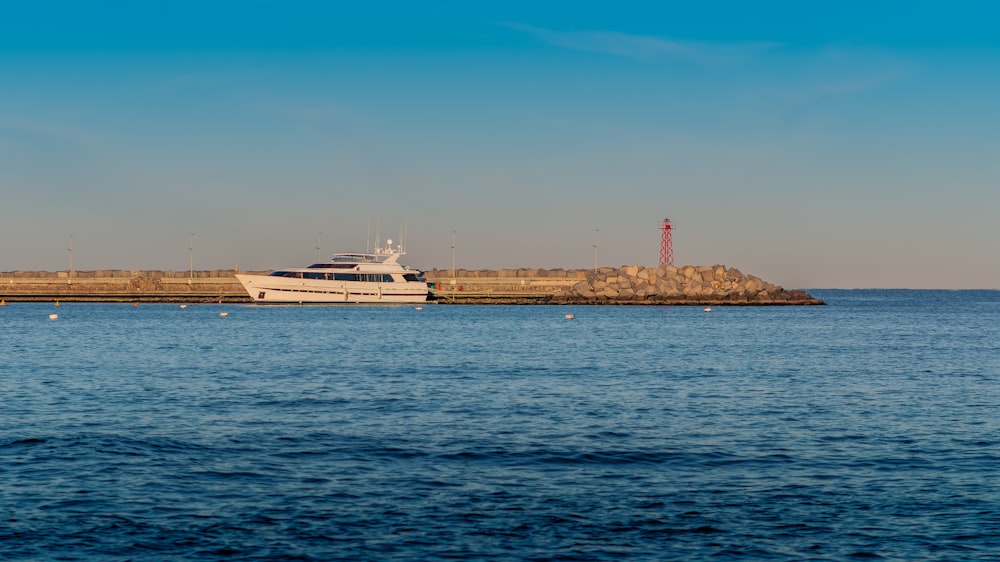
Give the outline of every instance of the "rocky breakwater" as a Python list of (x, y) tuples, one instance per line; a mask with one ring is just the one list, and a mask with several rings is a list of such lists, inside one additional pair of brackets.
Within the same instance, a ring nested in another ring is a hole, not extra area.
[(638, 265), (615, 268), (604, 267), (596, 270), (530, 269), (480, 270), (457, 270), (453, 274), (444, 269), (425, 272), (428, 280), (436, 283), (436, 295), (441, 302), (507, 302), (551, 304), (656, 304), (721, 305), (820, 305), (825, 303), (801, 290), (787, 290), (753, 275), (747, 275), (736, 269), (721, 265), (648, 268)]
[(753, 275), (745, 275), (737, 269), (721, 265), (648, 268), (636, 265), (616, 269), (606, 268), (586, 272), (586, 278), (554, 294), (551, 303), (663, 304), (738, 305), (816, 305), (825, 303), (801, 290), (787, 290)]

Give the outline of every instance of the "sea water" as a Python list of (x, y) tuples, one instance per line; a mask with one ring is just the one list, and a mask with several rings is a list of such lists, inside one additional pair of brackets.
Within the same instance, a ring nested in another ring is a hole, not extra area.
[(8, 303), (0, 309), (0, 560), (621, 560), (769, 559), (774, 560), (1000, 560), (1000, 291), (818, 291), (828, 306), (795, 307), (577, 306), (268, 306)]

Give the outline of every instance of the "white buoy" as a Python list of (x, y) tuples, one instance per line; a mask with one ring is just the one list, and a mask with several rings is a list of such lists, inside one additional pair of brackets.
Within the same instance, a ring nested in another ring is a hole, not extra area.
[(225, 317), (228, 316), (228, 312), (220, 312), (219, 316), (221, 317)]
[(417, 306), (416, 305), (415, 310), (419, 311), (423, 309), (422, 308), (421, 306)]
[(711, 307), (706, 307), (704, 310), (704, 312), (710, 312), (712, 311)]
[(58, 314), (49, 314), (49, 319), (52, 320), (58, 319)]
[(181, 303), (180, 308), (183, 309), (187, 308), (187, 305), (186, 304), (182, 304)]
[(569, 320), (573, 320), (575, 318), (574, 314), (566, 314), (565, 317), (565, 319)]

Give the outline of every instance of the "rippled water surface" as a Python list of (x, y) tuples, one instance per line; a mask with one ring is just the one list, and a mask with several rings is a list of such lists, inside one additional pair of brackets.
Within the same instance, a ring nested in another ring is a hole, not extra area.
[(129, 560), (399, 559), (596, 560), (736, 559), (841, 560), (856, 557), (902, 560), (1000, 560), (1000, 293), (993, 291), (812, 291), (829, 305), (820, 307), (627, 307), (472, 306), (292, 307), (62, 304), (7, 303), (0, 317), (0, 559)]

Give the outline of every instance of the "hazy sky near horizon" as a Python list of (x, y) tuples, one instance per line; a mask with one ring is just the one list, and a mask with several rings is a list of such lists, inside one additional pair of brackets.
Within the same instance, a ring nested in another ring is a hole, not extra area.
[(563, 2), (73, 1), (0, 2), (0, 270), (66, 270), (71, 251), (74, 269), (188, 269), (192, 232), (195, 268), (265, 269), (313, 262), (320, 253), (363, 249), (376, 233), (397, 239), (405, 225), (409, 253), (403, 262), (424, 269), (451, 267), (453, 230), (458, 268), (593, 267), (595, 238), (600, 265), (658, 264), (661, 218), (673, 220), (676, 264), (725, 264), (787, 287), (1000, 288), (1000, 5), (993, 2), (737, 2)]

